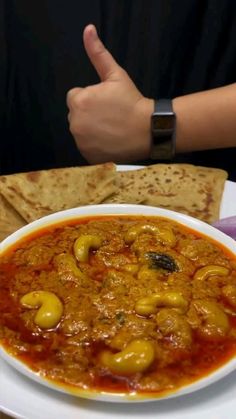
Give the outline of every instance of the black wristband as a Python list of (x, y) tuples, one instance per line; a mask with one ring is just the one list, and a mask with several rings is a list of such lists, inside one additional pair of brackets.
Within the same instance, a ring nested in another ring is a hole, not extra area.
[(152, 140), (151, 151), (150, 158), (157, 160), (172, 160), (175, 154), (175, 138), (176, 116), (173, 110), (172, 105), (172, 101), (169, 99), (154, 100), (154, 112), (151, 118), (151, 128)]

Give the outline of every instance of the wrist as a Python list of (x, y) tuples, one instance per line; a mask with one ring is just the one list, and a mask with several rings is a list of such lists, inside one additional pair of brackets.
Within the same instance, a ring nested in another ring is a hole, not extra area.
[(149, 158), (151, 149), (151, 117), (153, 113), (154, 109), (154, 103), (153, 99), (148, 99), (150, 98), (142, 97), (137, 104), (137, 114), (136, 118), (137, 128), (137, 144), (136, 142), (138, 154), (137, 159), (145, 159)]

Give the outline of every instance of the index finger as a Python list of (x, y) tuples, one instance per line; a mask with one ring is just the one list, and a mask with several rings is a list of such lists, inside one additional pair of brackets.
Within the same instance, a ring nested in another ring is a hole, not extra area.
[(73, 101), (76, 96), (83, 90), (83, 88), (77, 87), (75, 88), (70, 89), (67, 93), (66, 98), (67, 107), (69, 108), (73, 106)]

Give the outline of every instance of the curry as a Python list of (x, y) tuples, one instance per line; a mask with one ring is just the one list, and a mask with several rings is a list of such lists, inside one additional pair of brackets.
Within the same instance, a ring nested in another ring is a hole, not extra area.
[(77, 388), (111, 392), (160, 394), (173, 391), (197, 380), (217, 369), (236, 354), (236, 257), (226, 249), (214, 241), (176, 222), (161, 217), (121, 216), (80, 217), (69, 224), (63, 223), (43, 229), (21, 240), (2, 255), (0, 262), (0, 340), (3, 347), (42, 376), (58, 383), (73, 386)]

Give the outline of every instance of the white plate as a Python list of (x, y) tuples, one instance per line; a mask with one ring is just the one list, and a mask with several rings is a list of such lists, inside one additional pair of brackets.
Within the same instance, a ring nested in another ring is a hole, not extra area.
[[(37, 419), (106, 419), (110, 418), (118, 419), (130, 417), (133, 419), (140, 419), (144, 414), (147, 418), (170, 419), (193, 419), (197, 418), (206, 419), (232, 419), (235, 417), (236, 405), (236, 371), (211, 386), (180, 398), (146, 403), (142, 404), (127, 404), (99, 402), (82, 399), (58, 393), (32, 381), (21, 374), (0, 359), (0, 410), (16, 418)], [(227, 181), (223, 196), (221, 208), (221, 218), (232, 215), (236, 215), (236, 198), (236, 183)], [(133, 169), (133, 166), (121, 166), (119, 170), (124, 170)]]

